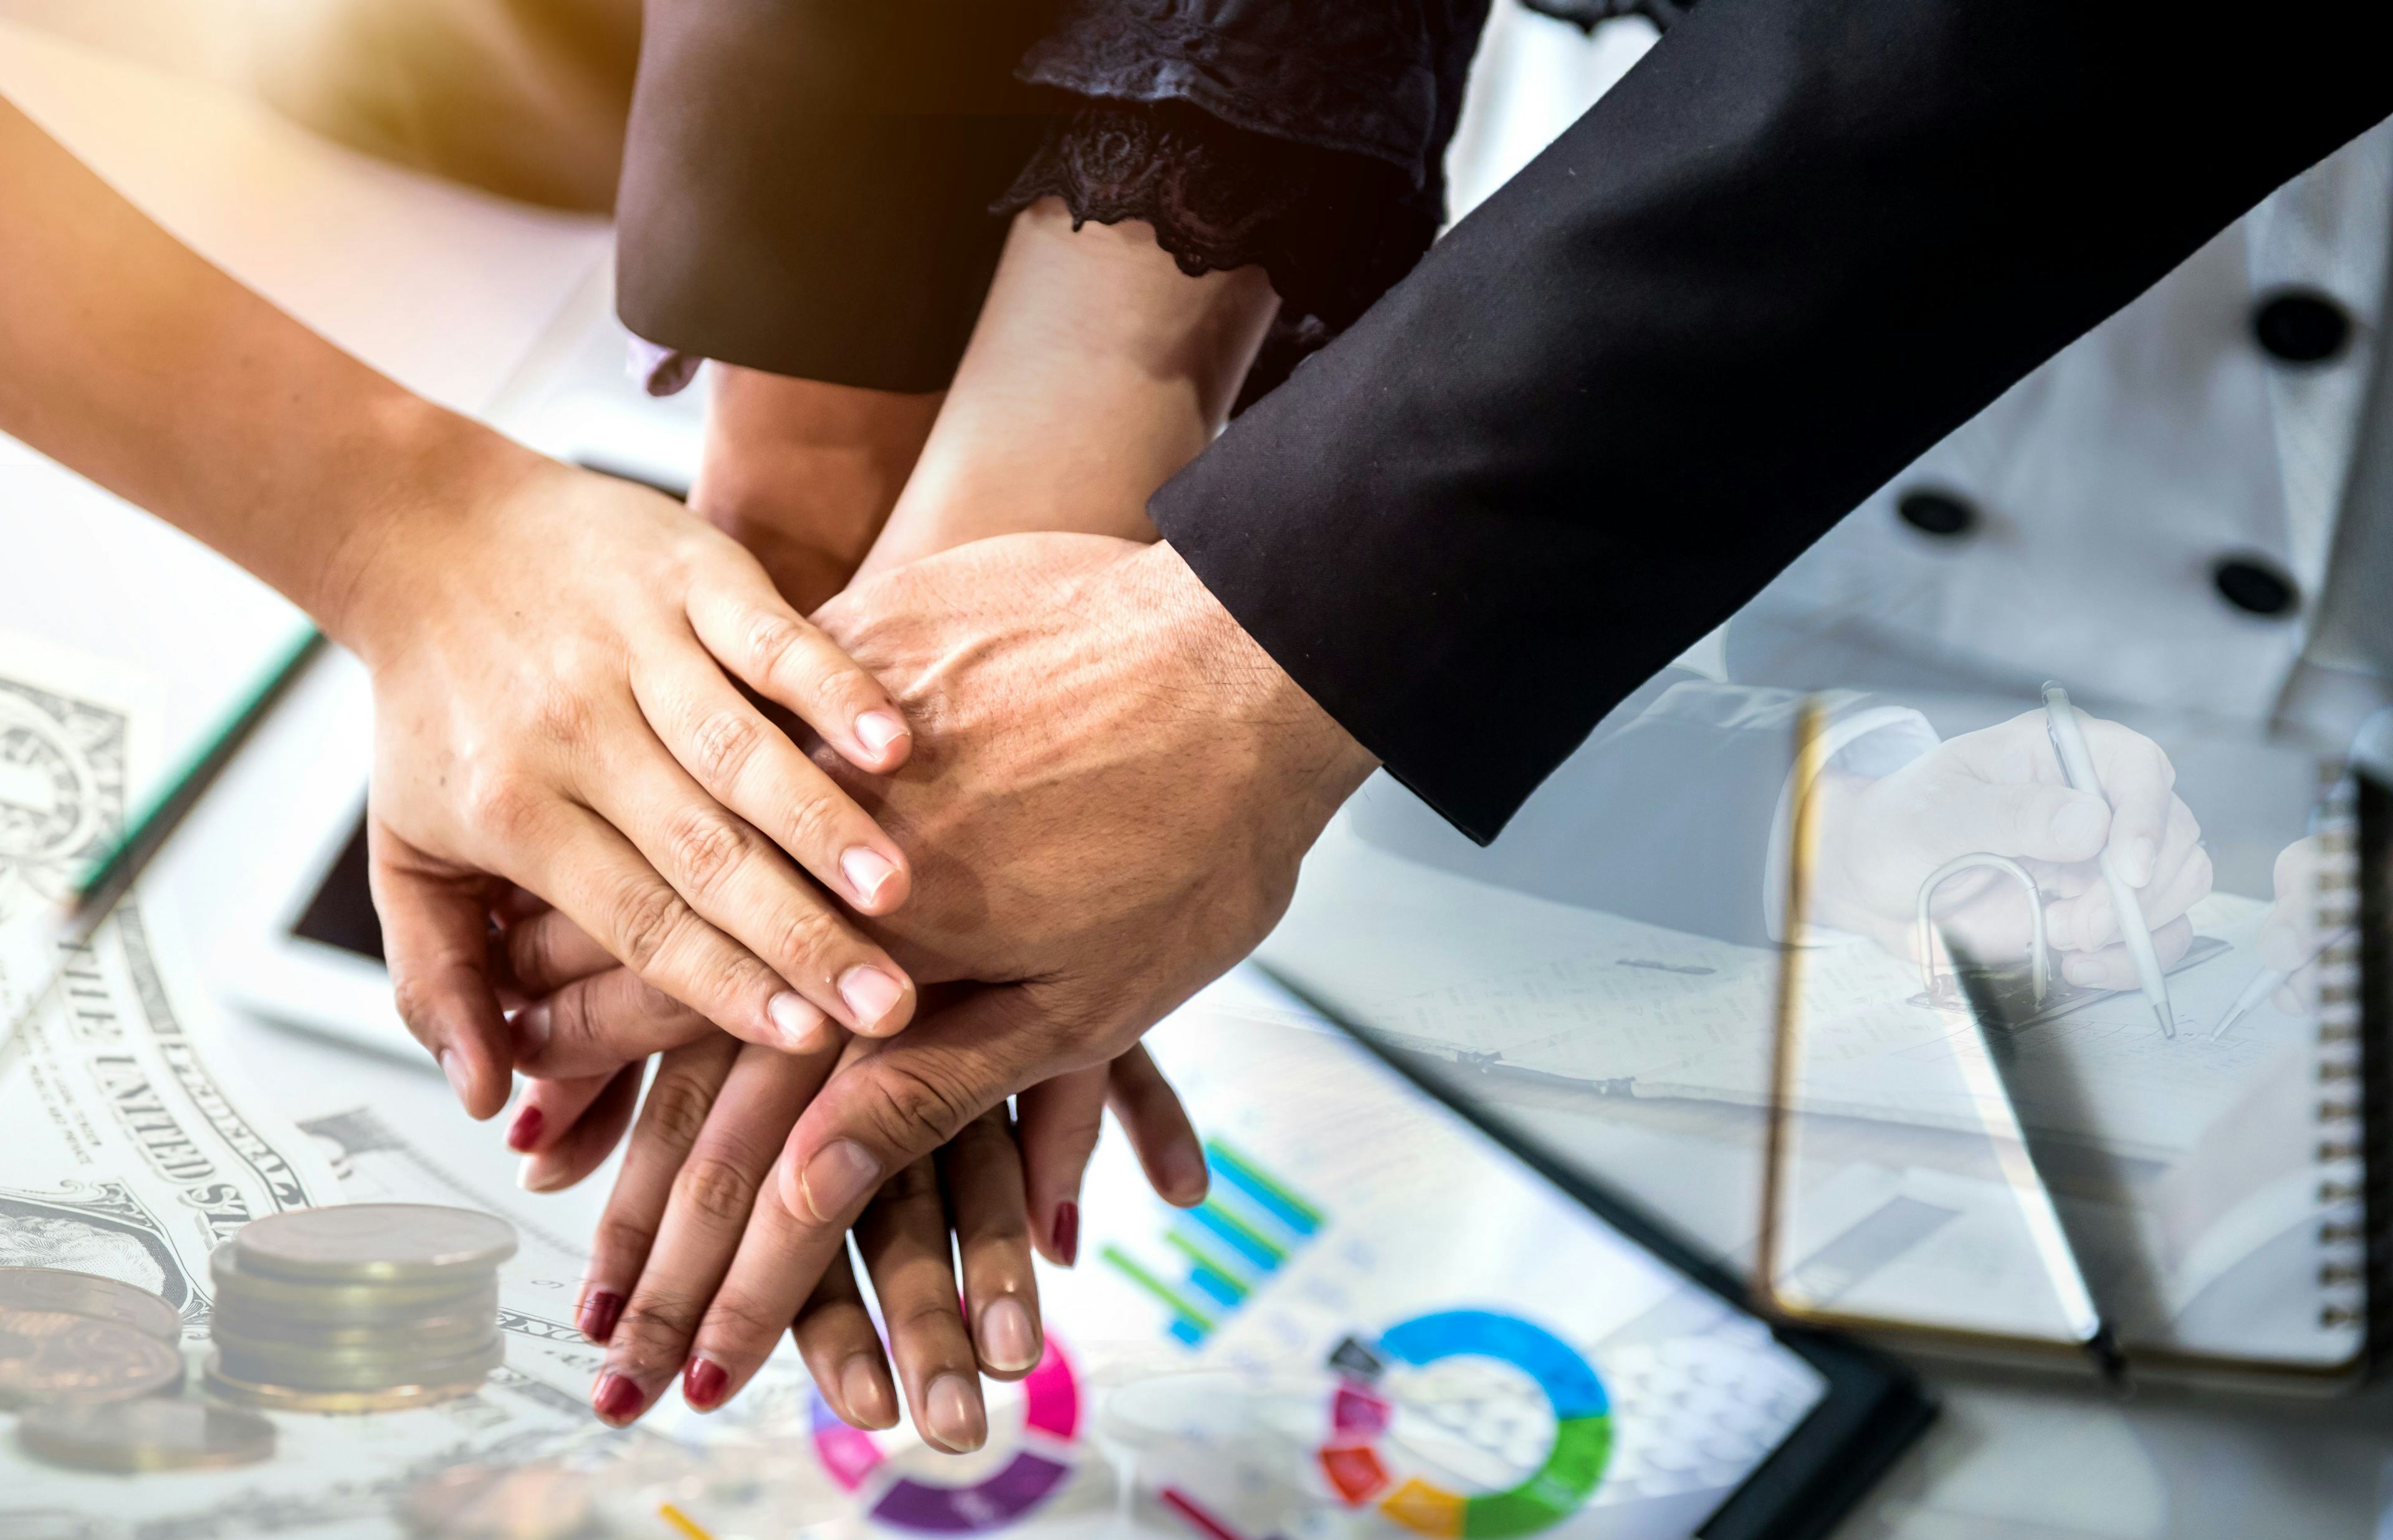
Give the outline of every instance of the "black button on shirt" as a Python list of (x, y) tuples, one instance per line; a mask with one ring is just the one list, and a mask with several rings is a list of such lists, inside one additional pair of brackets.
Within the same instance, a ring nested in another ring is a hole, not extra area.
[(1949, 491), (1929, 489), (1916, 489), (1900, 495), (1895, 511), (1905, 523), (1927, 534), (1942, 538), (1956, 538), (1968, 533), (1978, 521), (1977, 511), (1968, 501)]
[(2351, 317), (2333, 297), (2314, 289), (2282, 289), (2262, 299), (2251, 317), (2254, 334), (2262, 348), (2279, 361), (2293, 364), (2316, 364), (2332, 360), (2344, 351), (2352, 330)]
[(2290, 614), (2298, 603), (2298, 592), (2292, 578), (2265, 558), (2242, 556), (2220, 559), (2213, 568), (2214, 584), (2224, 599), (2238, 609), (2256, 616), (2274, 618)]

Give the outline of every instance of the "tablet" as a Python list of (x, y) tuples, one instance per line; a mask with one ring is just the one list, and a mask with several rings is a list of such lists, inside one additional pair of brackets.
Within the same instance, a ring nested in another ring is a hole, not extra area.
[(1899, 1367), (1824, 1336), (1775, 1330), (1746, 1307), (1733, 1283), (1607, 1194), (1532, 1167), (1348, 1032), (1297, 1011), (1242, 1011), (1235, 976), (1160, 1024), (1147, 1042), (1203, 1135), (1212, 1190), (1199, 1207), (1177, 1211), (1156, 1199), (1118, 1137), (1109, 1134), (1083, 1185), (1078, 1266), (1040, 1277), (1050, 1353), (1020, 1388), (994, 1388), (989, 1448), (968, 1463), (816, 1416), (817, 1453), (875, 1529), (1191, 1537), (1196, 1540), (1550, 1535), (1565, 1540), (1810, 1536), (1825, 1531), (1927, 1421), (1929, 1403)]

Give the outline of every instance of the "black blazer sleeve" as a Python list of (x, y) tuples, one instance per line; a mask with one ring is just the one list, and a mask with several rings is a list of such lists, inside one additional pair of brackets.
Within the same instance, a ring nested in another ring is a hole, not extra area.
[(1876, 486), (2292, 176), (2393, 111), (2381, 9), (2346, 0), (2268, 15), (2198, 6), (2038, 0), (1704, 0), (1615, 89), (1500, 193), (1455, 228), (1359, 324), (1259, 404), (1152, 502), (1155, 521), (1243, 626), (1396, 775), (1472, 837), (1486, 841), (1607, 710), (1745, 600)]
[(1053, 101), (1013, 78), (1016, 61), (1054, 19), (1053, 0), (648, 0), (618, 204), (618, 310), (634, 333), (689, 353), (797, 376), (894, 391), (945, 389), (974, 322), (1006, 231), (989, 213), (1038, 143)]

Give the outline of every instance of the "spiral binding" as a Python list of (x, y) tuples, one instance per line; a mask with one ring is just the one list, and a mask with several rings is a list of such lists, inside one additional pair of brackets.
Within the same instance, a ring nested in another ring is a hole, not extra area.
[[(2360, 943), (2356, 935), (2329, 946), (2318, 959), (2318, 1146), (2320, 1327), (2328, 1331), (2367, 1326), (2369, 1316), (2369, 1255), (2373, 1228), (2368, 1188), (2368, 1107), (2378, 1104), (2370, 1094), (2360, 989)], [(2351, 930), (2359, 919), (2360, 826), (2360, 793), (2355, 780), (2337, 764), (2322, 775), (2324, 792), (2315, 829), (2320, 850), (2313, 934), (2330, 934)]]

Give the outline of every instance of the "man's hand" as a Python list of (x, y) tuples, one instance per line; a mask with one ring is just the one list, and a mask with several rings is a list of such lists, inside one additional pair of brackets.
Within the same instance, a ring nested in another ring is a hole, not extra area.
[(1090, 536), (1019, 535), (976, 542), (858, 585), (817, 613), (816, 621), (893, 692), (915, 730), (915, 753), (894, 777), (868, 777), (826, 764), (912, 857), (915, 889), (901, 920), (874, 928), (919, 980), (977, 980), (982, 986), (917, 1021), (898, 1044), (858, 1043), (794, 1129), (778, 1177), (782, 1199), (814, 1243), (808, 1265), (819, 1272), (877, 1185), (1021, 1087), (1112, 1059), (1165, 1013), (1247, 954), (1284, 912), (1303, 851), (1376, 763), (1247, 636), (1170, 548)]
[[(2048, 938), (2068, 981), (2086, 987), (2132, 988), (2137, 982), (2096, 857), (2107, 847), (2120, 850), (2164, 966), (2183, 954), (2191, 940), (2185, 911), (2210, 891), (2213, 870), (2192, 812), (2173, 792), (2174, 768), (2157, 744), (2118, 724), (2088, 718), (2084, 725), (2105, 796), (2070, 790), (2037, 711), (1946, 741), (1894, 773), (1874, 780), (1830, 771), (1820, 781), (1818, 867), (1811, 895), (1812, 919), (1874, 937), (1901, 956), (1913, 956), (1918, 888), (1932, 871), (1954, 857), (1981, 852), (2011, 856), (2029, 869), (2046, 896)], [(2024, 956), (2031, 937), (2026, 895), (2012, 880), (1981, 868), (1948, 879), (1936, 894), (1936, 921), (1985, 959)]]

